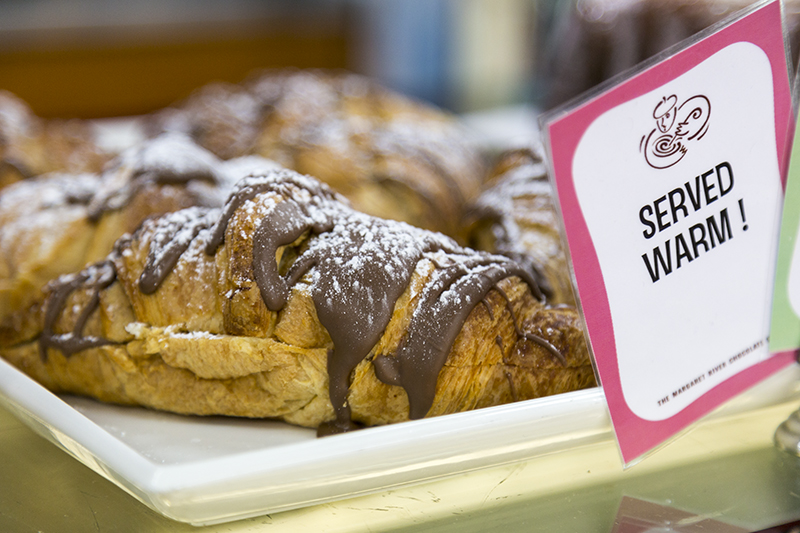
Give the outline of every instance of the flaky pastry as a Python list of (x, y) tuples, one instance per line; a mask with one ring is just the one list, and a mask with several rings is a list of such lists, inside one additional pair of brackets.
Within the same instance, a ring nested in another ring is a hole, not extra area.
[(0, 189), (18, 181), (50, 172), (79, 173), (95, 173), (100, 171), (105, 163), (115, 155), (98, 145), (96, 137), (88, 122), (77, 120), (46, 120), (36, 116), (26, 103), (9, 92), (0, 90)]
[(508, 150), (499, 156), (487, 181), (487, 188), (467, 211), (464, 224), (465, 240), (469, 245), (478, 249), (508, 256), (527, 268), (536, 279), (551, 305), (563, 304), (575, 305), (569, 271), (568, 261), (561, 240), (559, 216), (554, 205), (553, 194), (543, 159), (535, 148), (518, 148)]

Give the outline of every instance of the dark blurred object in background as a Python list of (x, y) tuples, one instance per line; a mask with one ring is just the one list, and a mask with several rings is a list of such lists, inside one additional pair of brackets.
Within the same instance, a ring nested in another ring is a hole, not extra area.
[[(554, 17), (556, 24), (548, 36), (541, 75), (547, 82), (546, 96), (541, 107), (550, 108), (559, 105), (689, 37), (752, 3), (752, 0), (579, 0), (562, 5), (563, 10)], [(786, 19), (794, 58), (798, 49), (800, 18), (800, 0), (786, 0), (785, 5)]]

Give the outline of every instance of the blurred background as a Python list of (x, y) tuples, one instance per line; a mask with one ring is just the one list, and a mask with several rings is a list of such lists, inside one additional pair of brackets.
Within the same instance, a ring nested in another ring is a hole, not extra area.
[[(253, 69), (291, 67), (342, 68), (371, 76), (388, 86), (462, 114), (498, 110), (540, 110), (556, 106), (749, 4), (747, 0), (194, 0), (4, 0), (0, 2), (0, 87), (21, 97), (42, 117), (73, 117), (90, 118), (135, 115), (159, 109), (188, 95), (193, 89), (212, 81), (239, 82)], [(786, 1), (786, 17), (795, 56), (799, 0)]]

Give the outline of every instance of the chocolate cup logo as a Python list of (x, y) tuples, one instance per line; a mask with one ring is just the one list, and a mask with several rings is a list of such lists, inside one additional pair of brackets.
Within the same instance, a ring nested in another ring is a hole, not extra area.
[(657, 169), (665, 169), (677, 164), (687, 152), (690, 143), (702, 139), (708, 130), (711, 106), (708, 98), (702, 95), (695, 95), (679, 105), (677, 95), (670, 95), (662, 98), (653, 111), (653, 117), (656, 122), (656, 127), (648, 134), (643, 136), (640, 142), (640, 150), (651, 167)]

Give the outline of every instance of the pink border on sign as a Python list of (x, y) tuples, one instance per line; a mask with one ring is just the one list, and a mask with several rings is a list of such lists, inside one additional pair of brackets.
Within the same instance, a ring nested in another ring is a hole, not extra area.
[(778, 162), (781, 178), (785, 182), (787, 160), (783, 154), (788, 138), (789, 122), (792, 117), (791, 94), (783, 35), (780, 4), (776, 1), (755, 10), (751, 13), (570, 111), (566, 115), (547, 125), (553, 169), (576, 279), (588, 332), (623, 460), (627, 463), (659, 445), (733, 396), (795, 361), (795, 352), (781, 352), (739, 373), (713, 388), (677, 414), (663, 421), (650, 421), (640, 418), (630, 410), (623, 396), (617, 361), (615, 340), (608, 298), (595, 248), (577, 199), (572, 173), (572, 163), (579, 142), (590, 125), (605, 112), (655, 89), (685, 73), (724, 48), (738, 42), (750, 42), (765, 51), (772, 69), (774, 93), (775, 129)]

